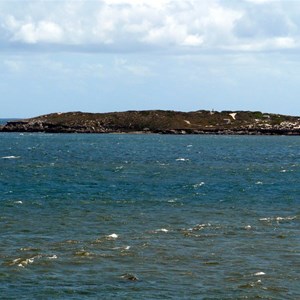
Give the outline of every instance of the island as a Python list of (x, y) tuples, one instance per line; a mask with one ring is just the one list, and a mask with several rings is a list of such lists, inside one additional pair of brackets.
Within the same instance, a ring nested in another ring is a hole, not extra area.
[(204, 134), (249, 135), (300, 135), (300, 117), (277, 114), (265, 113), (257, 111), (215, 111), (201, 110), (189, 112), (174, 111), (168, 110), (147, 110), (143, 111), (134, 111), (103, 113), (92, 113), (78, 112), (56, 113), (49, 114), (27, 119), (17, 120), (11, 121), (0, 127), (0, 132), (33, 132), (56, 133), (138, 133), (177, 134)]

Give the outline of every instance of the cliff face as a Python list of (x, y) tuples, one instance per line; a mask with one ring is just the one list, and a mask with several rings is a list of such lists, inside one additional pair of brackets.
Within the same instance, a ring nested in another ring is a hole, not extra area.
[(300, 135), (300, 117), (289, 116), (274, 114), (264, 114), (260, 112), (240, 111), (231, 112), (233, 111), (212, 112), (208, 111), (181, 112), (171, 111), (152, 110), (148, 111), (135, 111), (104, 113), (84, 113), (80, 112), (60, 113), (49, 114), (33, 118), (16, 121), (12, 121), (0, 128), (1, 132), (38, 132), (61, 133), (134, 133), (138, 132), (145, 133), (188, 134), (265, 134)]

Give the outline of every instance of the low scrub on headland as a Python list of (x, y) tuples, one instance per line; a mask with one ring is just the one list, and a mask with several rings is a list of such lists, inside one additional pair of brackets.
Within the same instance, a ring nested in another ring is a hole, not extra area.
[(70, 112), (66, 113), (56, 113), (44, 115), (33, 118), (8, 122), (8, 123), (0, 128), (1, 132), (41, 132), (64, 133), (154, 133), (177, 134), (275, 134), (300, 135), (300, 117), (282, 115), (278, 114), (269, 114), (256, 111), (211, 111), (201, 110), (189, 112), (185, 112), (166, 110), (148, 110), (146, 111), (134, 111), (103, 113)]

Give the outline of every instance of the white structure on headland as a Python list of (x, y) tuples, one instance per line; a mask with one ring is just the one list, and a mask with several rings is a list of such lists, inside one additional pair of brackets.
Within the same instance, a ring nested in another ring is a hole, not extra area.
[(236, 120), (236, 117), (237, 113), (232, 113), (228, 114), (234, 119), (232, 120)]

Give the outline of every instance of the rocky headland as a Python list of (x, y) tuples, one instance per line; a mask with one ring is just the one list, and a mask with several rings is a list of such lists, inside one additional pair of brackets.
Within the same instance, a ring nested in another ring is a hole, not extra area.
[(300, 135), (300, 117), (249, 111), (221, 111), (223, 112), (201, 110), (189, 112), (154, 110), (146, 111), (135, 111), (104, 113), (89, 113), (79, 112), (57, 113), (49, 114), (27, 119), (11, 121), (0, 127), (0, 132), (35, 132), (58, 133), (149, 133), (172, 134), (216, 134), (257, 135)]

